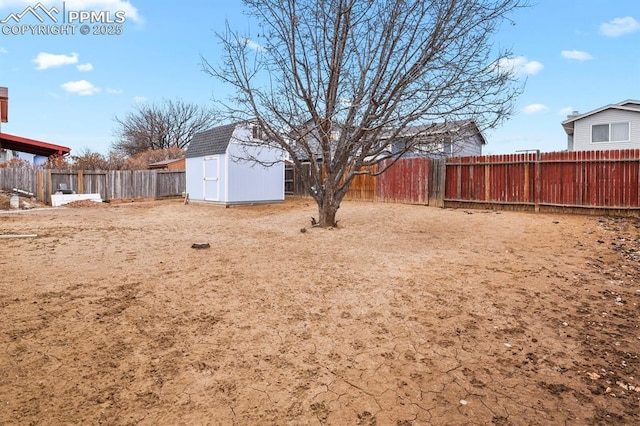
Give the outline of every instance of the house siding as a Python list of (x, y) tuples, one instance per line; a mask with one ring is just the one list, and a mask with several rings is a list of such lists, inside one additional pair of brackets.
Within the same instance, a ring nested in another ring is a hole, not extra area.
[[(626, 111), (610, 109), (583, 118), (576, 121), (574, 125), (573, 146), (573, 151), (611, 150), (620, 149), (633, 149), (640, 148), (640, 112)], [(626, 142), (609, 142), (591, 143), (591, 129), (593, 125), (613, 123), (616, 122), (630, 122), (630, 141)]]
[(467, 132), (463, 135), (461, 135), (460, 139), (455, 142), (454, 143), (453, 151), (452, 156), (478, 156), (482, 155), (482, 142), (481, 138), (477, 135), (472, 135)]

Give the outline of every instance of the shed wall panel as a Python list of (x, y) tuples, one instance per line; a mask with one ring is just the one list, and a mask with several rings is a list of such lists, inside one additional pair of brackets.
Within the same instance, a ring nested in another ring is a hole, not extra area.
[[(281, 150), (264, 147), (247, 146), (235, 143), (230, 143), (228, 152), (226, 182), (227, 194), (226, 202), (231, 203), (278, 201), (284, 201), (284, 164)], [(247, 158), (258, 158), (264, 165), (250, 160)]]
[(203, 162), (203, 157), (194, 157), (192, 158), (186, 158), (186, 191), (189, 195), (189, 199), (200, 200), (204, 200), (204, 183), (203, 185), (204, 174), (202, 162)]

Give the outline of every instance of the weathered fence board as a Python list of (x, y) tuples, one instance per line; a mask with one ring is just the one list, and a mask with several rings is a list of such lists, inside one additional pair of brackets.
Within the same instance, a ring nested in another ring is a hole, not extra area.
[(33, 170), (21, 168), (0, 168), (0, 189), (8, 191), (15, 189), (35, 194), (36, 192), (36, 176)]
[[(376, 178), (368, 174), (362, 174), (354, 177), (344, 199), (349, 200), (374, 201), (376, 190)], [(304, 189), (303, 179), (309, 179), (311, 172), (311, 165), (305, 163), (299, 168), (290, 167), (286, 169), (285, 190), (287, 194), (304, 197), (309, 196), (308, 192)], [(375, 173), (376, 168), (372, 167), (370, 170)]]
[[(409, 158), (398, 161), (377, 177), (377, 189), (375, 195), (375, 200), (383, 202), (393, 202), (411, 204), (428, 204), (429, 196), (429, 189), (430, 158)], [(392, 162), (388, 159), (379, 166), (386, 167)]]
[(568, 208), (613, 209), (640, 209), (640, 150), (616, 150), (614, 151), (598, 151), (535, 153), (454, 158), (448, 159), (446, 166), (445, 201), (452, 203), (479, 203), (533, 206), (537, 209), (541, 206)]
[(79, 171), (79, 180), (81, 177), (82, 185), (79, 184), (79, 190), (82, 190), (82, 193), (97, 193), (101, 194), (101, 198), (108, 199), (107, 194), (107, 172), (103, 171)]
[(446, 159), (431, 159), (429, 168), (430, 167), (428, 191), (428, 205), (438, 207), (444, 207), (446, 168)]
[(79, 194), (98, 193), (105, 200), (145, 198), (156, 198), (172, 196), (182, 196), (185, 190), (186, 182), (185, 172), (178, 170), (129, 170), (95, 171), (53, 170), (14, 168), (2, 168), (0, 172), (0, 189), (7, 190), (19, 189), (35, 194), (38, 200), (49, 203), (51, 194), (63, 188), (69, 189)]
[(367, 167), (360, 170), (363, 174), (359, 174), (354, 177), (344, 198), (346, 200), (371, 201), (376, 201), (376, 187), (377, 181), (376, 177), (365, 173), (368, 172), (375, 173), (378, 167)]
[(156, 197), (167, 197), (179, 195), (182, 195), (186, 187), (186, 172), (179, 170), (158, 170), (156, 176)]

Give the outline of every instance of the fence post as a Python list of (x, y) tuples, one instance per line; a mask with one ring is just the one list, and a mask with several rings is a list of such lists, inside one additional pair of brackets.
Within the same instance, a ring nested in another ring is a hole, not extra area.
[(153, 193), (154, 199), (158, 199), (159, 197), (158, 184), (158, 175), (159, 171), (157, 169), (155, 170), (150, 170), (150, 180), (151, 192)]
[(455, 197), (458, 201), (462, 199), (462, 165), (461, 167), (462, 162), (462, 158), (461, 156), (459, 162), (456, 163), (456, 173), (457, 177), (456, 182), (456, 193)]
[(446, 180), (446, 159), (439, 159), (431, 158), (428, 159), (429, 165), (429, 173), (427, 193), (427, 204), (431, 206), (440, 207), (444, 207), (445, 190)]
[(541, 165), (540, 161), (541, 159), (540, 154), (540, 150), (536, 150), (536, 157), (534, 169), (535, 177), (535, 184), (534, 205), (534, 209), (537, 214), (540, 210), (541, 188)]
[(491, 166), (488, 161), (485, 161), (484, 170), (484, 179), (485, 193), (484, 195), (487, 202), (491, 201), (491, 181), (490, 176), (491, 178), (490, 168)]
[(38, 169), (36, 175), (36, 199), (42, 202), (45, 202), (44, 177), (44, 170), (40, 169)]
[(79, 170), (77, 171), (78, 187), (78, 194), (84, 194), (84, 187), (83, 170)]
[(45, 203), (51, 205), (52, 201), (51, 199), (51, 195), (53, 192), (52, 174), (52, 170), (48, 168), (47, 179), (47, 192), (45, 196)]
[(530, 201), (530, 191), (529, 186), (530, 182), (529, 159), (529, 154), (525, 154), (524, 171), (524, 182), (523, 186), (524, 194), (524, 202), (527, 203)]

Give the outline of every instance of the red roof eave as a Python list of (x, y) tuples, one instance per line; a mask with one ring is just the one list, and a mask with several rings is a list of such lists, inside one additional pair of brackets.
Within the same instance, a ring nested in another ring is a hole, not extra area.
[(0, 148), (4, 149), (17, 151), (47, 157), (54, 155), (62, 156), (70, 154), (71, 149), (68, 147), (30, 139), (5, 133), (0, 133)]

